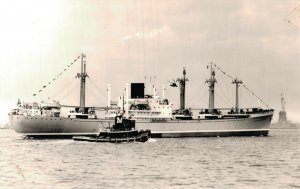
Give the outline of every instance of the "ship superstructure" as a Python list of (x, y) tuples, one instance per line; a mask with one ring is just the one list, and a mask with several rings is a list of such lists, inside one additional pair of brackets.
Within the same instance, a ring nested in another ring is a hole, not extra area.
[[(106, 119), (112, 119), (117, 113), (121, 113), (126, 116), (136, 120), (138, 129), (151, 129), (153, 135), (159, 137), (173, 137), (206, 136), (221, 136), (266, 135), (268, 134), (270, 123), (273, 113), (273, 109), (249, 108), (240, 108), (239, 105), (238, 90), (243, 81), (236, 79), (232, 79), (232, 84), (235, 84), (236, 92), (235, 108), (215, 108), (214, 103), (215, 89), (214, 85), (216, 81), (215, 76), (215, 71), (212, 64), (210, 64), (210, 78), (206, 81), (209, 86), (209, 107), (205, 109), (201, 109), (194, 115), (190, 108), (185, 108), (185, 82), (188, 81), (186, 75), (186, 68), (183, 68), (183, 77), (177, 79), (172, 81), (170, 86), (177, 87), (179, 84), (180, 100), (180, 109), (174, 110), (172, 104), (169, 100), (156, 95), (154, 88), (153, 91), (153, 95), (144, 95), (144, 83), (131, 83), (131, 95), (130, 99), (127, 92), (126, 97), (120, 96), (116, 106), (120, 110), (109, 110), (105, 116)], [(129, 85), (126, 83), (126, 91), (129, 91)]]

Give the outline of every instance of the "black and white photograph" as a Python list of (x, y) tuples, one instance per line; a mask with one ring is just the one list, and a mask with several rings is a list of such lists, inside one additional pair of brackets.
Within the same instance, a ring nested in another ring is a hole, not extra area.
[(300, 53), (300, 0), (101, 0), (0, 0), (0, 80), (0, 189), (33, 189), (37, 188), (78, 189), (99, 189), (116, 188), (133, 189), (174, 188), (259, 189), (300, 188)]

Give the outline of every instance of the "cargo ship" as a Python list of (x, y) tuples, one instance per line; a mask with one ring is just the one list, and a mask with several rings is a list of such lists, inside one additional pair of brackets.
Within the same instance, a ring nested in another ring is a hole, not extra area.
[[(9, 114), (10, 122), (12, 127), (15, 131), (28, 137), (59, 138), (70, 138), (74, 136), (89, 136), (97, 134), (101, 131), (113, 126), (115, 117), (119, 114), (126, 118), (132, 119), (136, 121), (136, 129), (141, 130), (151, 130), (151, 137), (157, 138), (180, 137), (199, 137), (252, 136), (267, 136), (269, 131), (274, 109), (250, 108), (239, 108), (238, 90), (242, 82), (236, 78), (231, 81), (236, 87), (236, 104), (235, 108), (215, 108), (214, 102), (216, 77), (215, 76), (216, 65), (211, 63), (210, 66), (210, 78), (206, 80), (209, 87), (209, 108), (193, 110), (185, 107), (185, 89), (187, 80), (186, 73), (186, 69), (183, 67), (183, 76), (171, 82), (171, 86), (180, 88), (180, 108), (174, 111), (171, 104), (164, 94), (164, 89), (162, 96), (158, 96), (154, 89), (152, 95), (145, 94), (145, 87), (144, 83), (136, 83), (126, 84), (125, 96), (120, 96), (116, 104), (111, 103), (110, 87), (108, 84), (108, 104), (104, 107), (86, 107), (85, 104), (86, 66), (85, 55), (81, 54), (81, 71), (77, 76), (80, 80), (80, 105), (69, 112), (67, 116), (61, 116), (61, 108), (66, 107), (72, 107), (54, 103), (39, 103), (35, 102), (31, 103), (18, 103), (18, 107), (12, 110)], [(102, 109), (102, 114), (98, 115), (96, 112)]]

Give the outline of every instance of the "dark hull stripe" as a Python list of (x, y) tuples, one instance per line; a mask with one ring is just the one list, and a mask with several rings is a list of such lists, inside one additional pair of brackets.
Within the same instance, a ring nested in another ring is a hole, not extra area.
[[(269, 130), (261, 130), (259, 131), (239, 131), (221, 132), (223, 131), (217, 132), (195, 132), (175, 133), (153, 133), (151, 134), (151, 138), (170, 138), (189, 137), (223, 137), (242, 136), (267, 136), (269, 132)], [(48, 134), (42, 135), (33, 135), (35, 134), (29, 135), (25, 135), (28, 137), (32, 137), (36, 139), (70, 139), (75, 135), (66, 134), (60, 133), (62, 134), (52, 135), (46, 135)], [(81, 136), (94, 136), (92, 135), (87, 135), (81, 134)]]
[(269, 132), (269, 130), (262, 130), (260, 131), (239, 131), (221, 132), (223, 131), (217, 132), (196, 132), (188, 133), (190, 132), (180, 133), (152, 133), (151, 136), (153, 138), (169, 138), (188, 137), (223, 137), (242, 136), (267, 136)]

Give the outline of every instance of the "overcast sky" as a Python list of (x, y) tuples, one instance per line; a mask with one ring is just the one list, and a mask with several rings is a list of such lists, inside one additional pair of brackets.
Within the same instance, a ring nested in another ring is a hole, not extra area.
[[(0, 62), (1, 69), (0, 102), (0, 120), (7, 119), (7, 111), (15, 106), (18, 98), (25, 101), (38, 101), (50, 99), (58, 100), (63, 104), (71, 104), (75, 105), (79, 103), (79, 81), (75, 79), (76, 73), (80, 71), (79, 61), (74, 64), (50, 85), (44, 86), (61, 72), (82, 52), (86, 53), (88, 73), (90, 77), (87, 82), (87, 105), (98, 106), (106, 106), (106, 84), (112, 84), (112, 96), (114, 100), (124, 92), (125, 82), (145, 82), (145, 76), (155, 78), (158, 92), (161, 96), (161, 84), (167, 85), (166, 96), (173, 102), (175, 108), (179, 108), (179, 89), (168, 87), (168, 81), (181, 75), (183, 66), (186, 67), (189, 80), (187, 87), (187, 106), (195, 108), (208, 107), (208, 88), (204, 81), (208, 76), (207, 63), (214, 62), (228, 74), (243, 80), (244, 84), (272, 108), (280, 110), (280, 93), (284, 93), (287, 103), (288, 119), (300, 122), (300, 90), (298, 82), (300, 81), (299, 47), (300, 41), (299, 35), (300, 27), (297, 12), (290, 12), (300, 4), (297, 0), (228, 0), (224, 1), (194, 0), (118, 0), (103, 1), (97, 0), (67, 1), (59, 0), (43, 1), (2, 1), (0, 9), (0, 47), (1, 51)], [(217, 70), (216, 107), (234, 107), (235, 89), (229, 78)], [(240, 103), (242, 107), (265, 106), (241, 87)], [(39, 95), (33, 97), (34, 92)], [(274, 119), (278, 117), (276, 112)]]

